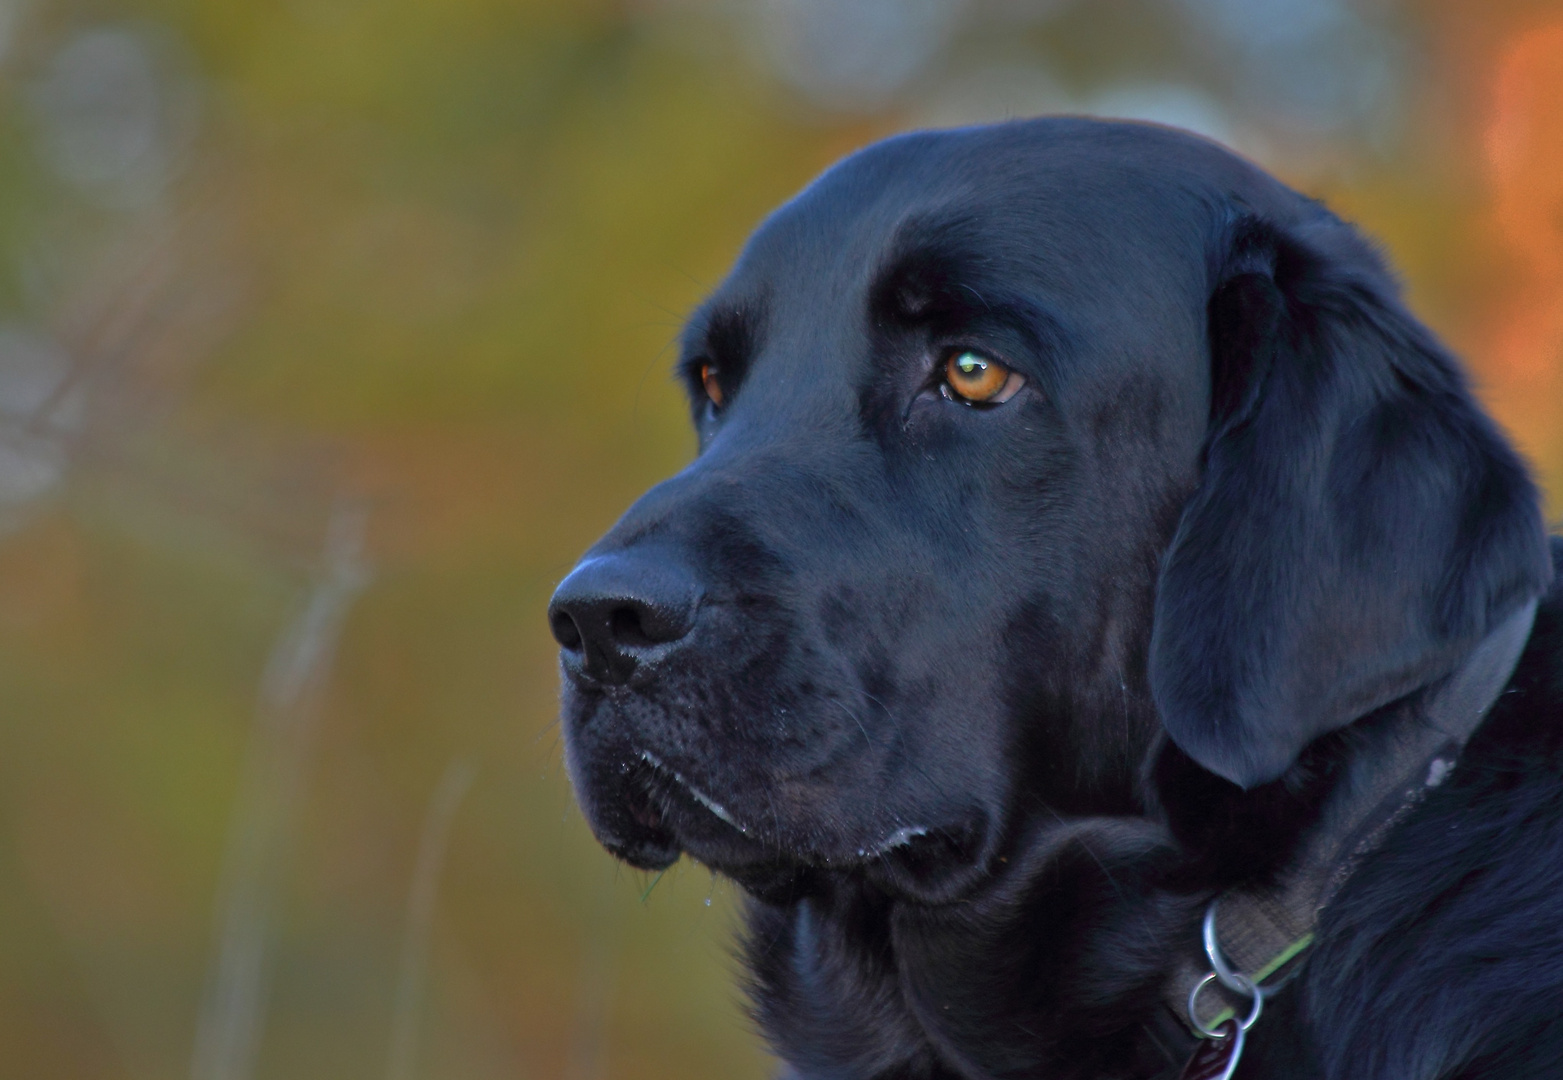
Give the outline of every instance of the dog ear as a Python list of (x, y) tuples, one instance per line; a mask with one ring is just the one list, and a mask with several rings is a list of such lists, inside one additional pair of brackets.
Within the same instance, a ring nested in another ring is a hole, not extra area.
[(1211, 356), (1211, 405), (1201, 483), (1186, 505), (1160, 571), (1149, 662), (1152, 689), (1169, 737), (1201, 766), (1245, 788), (1278, 778), (1308, 743), (1442, 676), (1498, 621), (1547, 587), (1552, 569), (1536, 490), (1516, 454), (1473, 400), (1455, 362), (1401, 306), (1389, 277), (1367, 245), (1347, 226), (1323, 213), (1318, 223), (1286, 230), (1250, 216), (1232, 221), (1218, 241), (1208, 312)]

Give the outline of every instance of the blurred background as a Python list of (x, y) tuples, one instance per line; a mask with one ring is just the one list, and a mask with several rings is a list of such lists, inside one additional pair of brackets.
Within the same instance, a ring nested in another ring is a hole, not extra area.
[(1470, 361), (1484, 396), (1558, 497), (1563, 487), (1563, 2), (1531, 0), (648, 0), (0, 0), (0, 1073), (45, 1078), (761, 1078), (771, 1069), (732, 988), (733, 891), (688, 862), (657, 880), (617, 867), (588, 837), (560, 768), (554, 651), (542, 612), (552, 586), (638, 492), (687, 461), (693, 446), (669, 372), (678, 320), (720, 275), (757, 219), (839, 155), (892, 131), (1060, 111), (1139, 117), (1187, 126), (1224, 140), (1361, 223), (1391, 251), (1417, 311)]

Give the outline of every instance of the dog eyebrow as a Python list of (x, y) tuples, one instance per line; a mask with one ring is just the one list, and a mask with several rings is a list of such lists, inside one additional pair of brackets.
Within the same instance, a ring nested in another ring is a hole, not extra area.
[(729, 389), (736, 388), (758, 347), (765, 323), (766, 304), (764, 300), (748, 300), (712, 299), (692, 315), (681, 338), (682, 346), (676, 373), (697, 397), (702, 395), (700, 369), (705, 363), (715, 364), (722, 372)]
[(942, 333), (984, 329), (1017, 338), (1044, 366), (1058, 356), (1073, 337), (1065, 320), (1052, 310), (1038, 289), (1023, 287), (1028, 276), (1023, 261), (1005, 249), (1003, 242), (984, 235), (976, 221), (964, 216), (927, 216), (908, 219), (895, 232), (869, 290), (869, 316), (873, 327), (924, 326)]

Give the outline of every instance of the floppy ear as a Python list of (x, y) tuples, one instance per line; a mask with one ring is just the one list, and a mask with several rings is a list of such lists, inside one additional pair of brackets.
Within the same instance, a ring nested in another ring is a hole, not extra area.
[(1388, 276), (1366, 244), (1341, 222), (1325, 215), (1316, 223), (1287, 230), (1249, 216), (1233, 222), (1219, 239), (1209, 310), (1211, 408), (1201, 484), (1186, 506), (1160, 572), (1150, 655), (1151, 684), (1167, 733), (1197, 763), (1245, 788), (1278, 778), (1308, 743), (1442, 676), (1498, 621), (1547, 587), (1552, 569), (1536, 491), (1519, 458), (1475, 403), (1453, 359), (1401, 306)]

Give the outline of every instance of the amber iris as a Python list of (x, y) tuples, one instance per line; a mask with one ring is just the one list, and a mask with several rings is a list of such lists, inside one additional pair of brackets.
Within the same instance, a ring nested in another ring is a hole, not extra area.
[(724, 395), (718, 379), (718, 370), (714, 365), (708, 363), (700, 365), (700, 379), (705, 392), (713, 405), (719, 408), (723, 403)]
[(952, 353), (946, 363), (946, 381), (951, 390), (962, 399), (971, 402), (990, 402), (997, 398), (1010, 382), (1011, 373), (1008, 369), (982, 354), (968, 350)]

